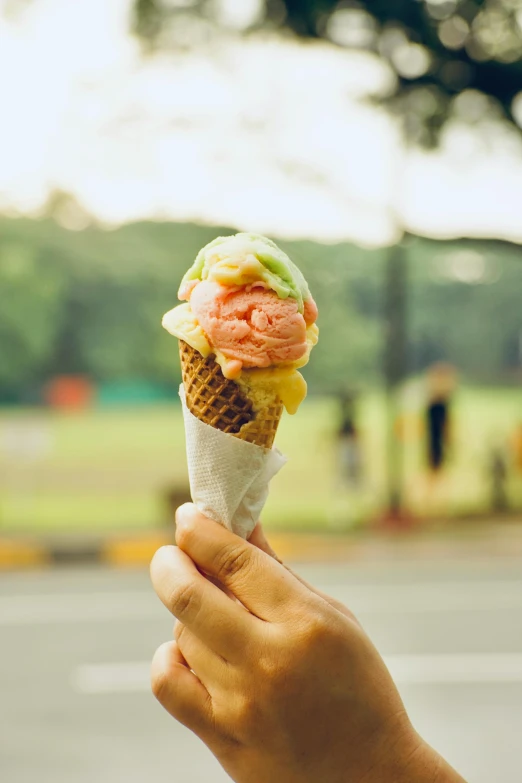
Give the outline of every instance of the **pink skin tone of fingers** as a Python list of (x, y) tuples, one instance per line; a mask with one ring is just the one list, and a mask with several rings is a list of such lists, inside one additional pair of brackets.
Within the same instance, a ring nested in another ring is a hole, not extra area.
[(190, 298), (191, 309), (212, 346), (220, 351), (228, 358), (238, 362), (239, 368), (265, 368), (275, 365), (294, 362), (302, 358), (307, 352), (306, 328), (317, 320), (317, 308), (313, 300), (308, 300), (304, 306), (304, 314), (299, 313), (296, 299), (280, 299), (275, 292), (260, 285), (241, 287), (228, 287), (212, 281), (202, 281), (190, 286), (190, 290), (182, 291), (186, 298)]

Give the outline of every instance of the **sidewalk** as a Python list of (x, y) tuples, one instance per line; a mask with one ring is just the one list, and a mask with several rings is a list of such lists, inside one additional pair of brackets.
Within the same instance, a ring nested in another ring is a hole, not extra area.
[[(267, 532), (272, 545), (282, 560), (301, 563), (324, 562), (479, 559), (494, 558), (522, 558), (522, 518), (481, 521), (446, 521), (430, 522), (410, 530), (389, 531), (370, 529), (345, 534), (325, 533)], [(33, 536), (0, 536), (0, 570), (45, 567), (91, 563), (102, 563), (119, 567), (145, 567), (149, 562), (156, 549), (165, 544), (174, 544), (174, 530), (165, 529), (151, 532), (121, 534), (69, 534)]]

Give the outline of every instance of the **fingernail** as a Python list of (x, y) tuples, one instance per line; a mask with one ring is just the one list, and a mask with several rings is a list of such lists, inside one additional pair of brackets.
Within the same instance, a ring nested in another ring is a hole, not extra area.
[(191, 503), (185, 503), (177, 508), (176, 513), (176, 525), (179, 527), (185, 526), (189, 524), (193, 516), (196, 512), (196, 507)]

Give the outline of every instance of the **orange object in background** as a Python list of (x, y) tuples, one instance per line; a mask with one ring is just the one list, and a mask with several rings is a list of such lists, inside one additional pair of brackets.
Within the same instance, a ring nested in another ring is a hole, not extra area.
[(54, 408), (79, 410), (90, 406), (93, 400), (95, 392), (94, 384), (85, 376), (58, 376), (51, 380), (47, 385), (44, 394), (44, 398), (47, 405)]

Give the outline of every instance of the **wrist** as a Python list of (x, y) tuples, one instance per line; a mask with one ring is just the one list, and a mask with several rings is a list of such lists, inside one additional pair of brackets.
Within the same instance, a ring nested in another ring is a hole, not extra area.
[(404, 780), (413, 783), (450, 783), (450, 781), (444, 781), (440, 778), (442, 759), (440, 755), (430, 746), (418, 736), (418, 741), (416, 746), (411, 752), (409, 757), (404, 758), (402, 767), (403, 771), (400, 780)]
[(380, 773), (371, 783), (465, 783), (464, 779), (429, 745), (417, 735), (417, 740), (410, 748), (384, 769)]
[(360, 783), (463, 783), (461, 778), (455, 772), (453, 776), (445, 775), (444, 771), (453, 772), (445, 763), (439, 754), (432, 748), (411, 728), (400, 735), (393, 743), (386, 742), (378, 756), (378, 760)]

